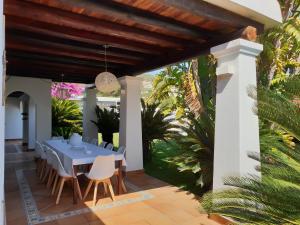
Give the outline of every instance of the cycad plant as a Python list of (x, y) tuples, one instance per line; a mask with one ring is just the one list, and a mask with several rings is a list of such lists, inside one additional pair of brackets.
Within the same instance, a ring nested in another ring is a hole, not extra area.
[[(262, 177), (249, 176), (241, 178), (233, 177), (225, 179), (225, 184), (234, 188), (223, 191), (208, 194), (203, 198), (202, 205), (208, 213), (217, 213), (229, 217), (242, 224), (300, 224), (300, 148), (299, 144), (300, 138), (300, 113), (299, 106), (295, 103), (295, 99), (299, 98), (300, 82), (299, 76), (295, 76), (283, 84), (283, 88), (279, 93), (262, 87), (258, 88), (258, 114), (262, 122), (261, 137), (261, 156), (251, 155), (250, 157), (261, 160), (261, 169)], [(288, 140), (285, 139), (288, 135)]]
[[(193, 60), (190, 67), (191, 71), (186, 77), (188, 78), (184, 86), (186, 95), (185, 100), (187, 107), (186, 117), (180, 121), (177, 127), (178, 132), (174, 134), (174, 138), (179, 145), (183, 153), (175, 158), (176, 159), (179, 171), (192, 171), (195, 175), (195, 185), (199, 185), (204, 192), (212, 188), (214, 148), (214, 128), (215, 108), (214, 103), (215, 97), (215, 82), (216, 78), (215, 73), (215, 60), (209, 56), (207, 57), (202, 56), (195, 60)], [(200, 111), (195, 112), (196, 108)]]
[(175, 120), (171, 114), (164, 114), (160, 108), (158, 103), (146, 103), (143, 99), (141, 100), (142, 108), (141, 116), (142, 120), (142, 129), (143, 151), (143, 157), (145, 162), (151, 160), (152, 156), (152, 142), (155, 140), (162, 140), (166, 141), (170, 136), (171, 131), (173, 127), (172, 121)]
[(69, 100), (63, 100), (55, 98), (52, 98), (52, 135), (55, 136), (62, 136), (65, 138), (69, 138), (69, 136), (73, 133), (82, 133), (82, 113), (80, 109), (78, 104), (76, 102)]
[(178, 168), (180, 172), (187, 171), (191, 171), (196, 175), (195, 184), (200, 186), (203, 191), (211, 189), (212, 184), (213, 170), (214, 146), (214, 109), (208, 109), (202, 112), (197, 119), (192, 113), (187, 116), (187, 120), (183, 123), (177, 126), (179, 132), (175, 136), (176, 140), (183, 152), (183, 153), (175, 158), (175, 161), (177, 161)]
[(119, 125), (120, 117), (119, 112), (116, 108), (112, 108), (108, 109), (104, 108), (103, 109), (98, 106), (96, 106), (95, 111), (97, 117), (97, 121), (90, 121), (96, 125), (98, 129), (98, 132), (102, 134), (102, 140), (109, 143), (113, 143), (113, 133), (118, 133), (119, 131)]

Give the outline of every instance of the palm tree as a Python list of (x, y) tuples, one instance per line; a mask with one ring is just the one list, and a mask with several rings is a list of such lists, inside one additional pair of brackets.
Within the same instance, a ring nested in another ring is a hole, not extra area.
[[(261, 156), (251, 155), (250, 156), (261, 161), (261, 165), (262, 179), (254, 176), (240, 178), (234, 177), (230, 177), (225, 180), (225, 184), (234, 188), (219, 192), (209, 193), (203, 198), (202, 205), (208, 213), (217, 213), (231, 218), (238, 222), (245, 224), (300, 224), (300, 148), (299, 144), (300, 138), (300, 112), (299, 107), (294, 100), (299, 98), (300, 82), (300, 77), (296, 76), (287, 80), (280, 92), (276, 92), (263, 87), (258, 88), (258, 114), (262, 120), (261, 139)], [(290, 136), (289, 140), (292, 144), (286, 142), (282, 134)]]
[(52, 135), (55, 136), (64, 136), (64, 138), (69, 138), (70, 134), (75, 133), (82, 133), (82, 113), (77, 103), (73, 101), (69, 100), (63, 100), (55, 98), (52, 98)]
[(143, 149), (143, 153), (144, 161), (148, 161), (151, 160), (152, 156), (152, 145), (151, 145), (154, 140), (162, 140), (167, 141), (167, 140), (170, 136), (171, 130), (173, 127), (172, 121), (174, 120), (171, 114), (164, 114), (160, 108), (158, 103), (146, 103), (142, 98), (141, 102), (142, 106), (141, 119), (142, 117), (142, 131)]
[(259, 68), (259, 82), (266, 86), (276, 86), (286, 79), (292, 71), (296, 74), (300, 72), (299, 61), (300, 63), (300, 23), (299, 12), (300, 0), (280, 0), (279, 2), (282, 8), (283, 21), (282, 25), (268, 30), (261, 35), (259, 39), (260, 43), (264, 44), (264, 50), (260, 56), (258, 68)]

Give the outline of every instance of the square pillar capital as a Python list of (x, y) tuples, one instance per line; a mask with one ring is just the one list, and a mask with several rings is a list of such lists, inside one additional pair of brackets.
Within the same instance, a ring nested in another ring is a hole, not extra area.
[(142, 82), (142, 79), (138, 77), (132, 76), (125, 76), (118, 78), (119, 81), (122, 89), (126, 88), (128, 86), (135, 86), (140, 87)]
[(255, 57), (259, 55), (262, 51), (263, 49), (263, 45), (243, 39), (237, 39), (232, 41), (231, 41), (212, 48), (211, 49), (211, 53), (217, 59), (225, 57), (239, 54), (243, 54)]

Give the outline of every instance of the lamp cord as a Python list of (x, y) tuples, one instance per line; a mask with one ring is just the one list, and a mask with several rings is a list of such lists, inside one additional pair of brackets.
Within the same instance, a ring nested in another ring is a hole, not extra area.
[(107, 73), (107, 56), (106, 49), (109, 47), (106, 45), (104, 45), (105, 51), (105, 70)]

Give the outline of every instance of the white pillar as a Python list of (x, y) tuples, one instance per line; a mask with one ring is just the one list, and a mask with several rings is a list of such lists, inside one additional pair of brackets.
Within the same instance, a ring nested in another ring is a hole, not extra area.
[(0, 56), (2, 61), (0, 63), (0, 225), (6, 224), (5, 221), (5, 215), (4, 188), (4, 156), (4, 130), (5, 118), (5, 114), (4, 101), (5, 103), (4, 95), (4, 91), (3, 89), (5, 85), (5, 74), (4, 67), (5, 63), (4, 56), (5, 31), (4, 23), (3, 6), (3, 0), (0, 0)]
[(98, 137), (98, 131), (97, 127), (90, 121), (92, 120), (96, 121), (97, 119), (95, 112), (95, 110), (97, 103), (97, 97), (96, 99), (97, 90), (95, 89), (86, 88), (85, 91), (85, 96), (83, 106), (83, 136), (86, 137), (93, 139), (95, 138), (96, 140)]
[(248, 96), (249, 88), (253, 87), (256, 88), (256, 58), (263, 49), (263, 45), (241, 39), (237, 39), (211, 49), (211, 53), (216, 57), (218, 62), (217, 73), (216, 117), (215, 126), (214, 168), (213, 187), (214, 190), (224, 187), (223, 180), (229, 176), (241, 176), (249, 174), (260, 175), (255, 169), (258, 162), (248, 157), (248, 152), (260, 152), (259, 141), (259, 132), (258, 117), (253, 111), (255, 100)]
[(29, 102), (28, 119), (28, 149), (33, 149), (35, 148), (36, 138), (36, 106), (32, 98), (29, 98)]
[(142, 132), (141, 109), (141, 78), (126, 76), (119, 79), (121, 86), (120, 114), (120, 130), (119, 139), (120, 146), (126, 146), (126, 151), (127, 171), (135, 171), (143, 169), (143, 159), (142, 136)]

